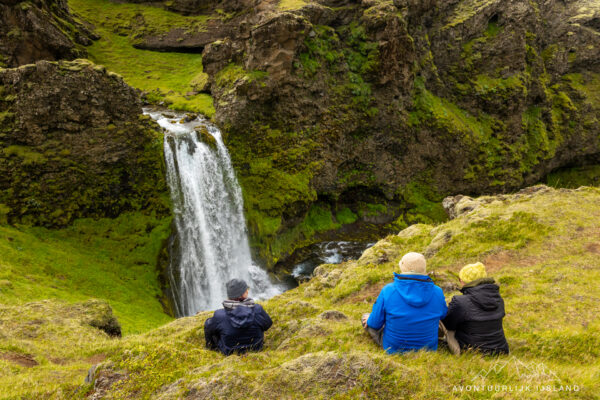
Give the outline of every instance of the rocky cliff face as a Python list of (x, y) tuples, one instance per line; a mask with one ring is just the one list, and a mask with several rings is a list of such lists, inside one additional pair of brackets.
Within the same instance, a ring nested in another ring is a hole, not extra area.
[(228, 140), (241, 175), (252, 229), (277, 258), (281, 234), (297, 239), (307, 235), (294, 229), (309, 217), (316, 201), (334, 214), (345, 206), (360, 214), (360, 201), (400, 205), (400, 211), (412, 208), (398, 224), (437, 218), (440, 208), (430, 206), (447, 194), (459, 192), (474, 193), (508, 191), (532, 183), (559, 166), (599, 159), (600, 147), (598, 117), (600, 95), (599, 34), (600, 6), (590, 1), (418, 1), (323, 1), (288, 6), (286, 1), (248, 14), (236, 33), (204, 47), (204, 69), (211, 77), (211, 92), (215, 98), (216, 120), (229, 133)]
[(202, 52), (204, 69), (210, 79), (198, 90), (209, 91), (215, 99), (215, 121), (223, 128), (244, 192), (247, 215), (255, 246), (268, 263), (273, 263), (301, 244), (306, 244), (328, 231), (361, 222), (387, 225), (393, 231), (412, 223), (443, 220), (442, 197), (459, 192), (471, 194), (509, 191), (535, 182), (557, 167), (599, 161), (600, 148), (598, 113), (600, 105), (599, 32), (600, 8), (594, 1), (522, 0), (359, 0), (239, 0), (218, 2), (179, 0), (151, 3), (180, 13), (209, 16), (200, 29), (184, 29), (175, 25), (168, 32), (138, 31), (135, 35), (136, 47), (165, 51)]
[(89, 30), (80, 23), (75, 21), (69, 11), (66, 0), (53, 0), (47, 1), (35, 0), (31, 1), (11, 0), (0, 0), (0, 67), (14, 67), (35, 62), (41, 60), (73, 59), (87, 56), (83, 46), (91, 44), (91, 39), (95, 37)]
[(3, 219), (52, 226), (63, 225), (78, 217), (95, 216), (113, 217), (126, 210), (148, 209), (165, 215), (169, 211), (161, 199), (167, 191), (164, 175), (161, 134), (155, 129), (156, 125), (141, 114), (139, 95), (118, 76), (88, 62), (40, 62), (14, 69), (0, 69), (0, 212)]

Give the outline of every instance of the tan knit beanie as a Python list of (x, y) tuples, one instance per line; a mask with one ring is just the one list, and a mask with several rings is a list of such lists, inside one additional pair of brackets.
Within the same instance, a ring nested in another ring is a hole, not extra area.
[(400, 269), (402, 273), (407, 273), (426, 274), (426, 262), (425, 258), (422, 254), (414, 252), (409, 252), (403, 256), (399, 264)]

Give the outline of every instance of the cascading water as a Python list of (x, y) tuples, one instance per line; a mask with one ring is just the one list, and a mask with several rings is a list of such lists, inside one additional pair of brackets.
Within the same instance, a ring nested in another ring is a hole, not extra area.
[[(149, 115), (165, 130), (164, 147), (168, 181), (174, 208), (174, 222), (178, 238), (172, 245), (178, 257), (172, 258), (169, 270), (169, 279), (176, 306), (176, 311), (179, 316), (193, 315), (200, 310), (209, 310), (219, 308), (226, 295), (225, 283), (232, 278), (244, 279), (250, 285), (252, 298), (264, 299), (280, 293), (285, 289), (281, 286), (273, 284), (265, 271), (252, 262), (243, 211), (242, 194), (227, 150), (218, 129), (201, 118), (186, 122), (185, 115), (167, 115), (155, 110), (143, 110)], [(214, 143), (204, 143), (199, 132), (204, 129), (214, 139)]]

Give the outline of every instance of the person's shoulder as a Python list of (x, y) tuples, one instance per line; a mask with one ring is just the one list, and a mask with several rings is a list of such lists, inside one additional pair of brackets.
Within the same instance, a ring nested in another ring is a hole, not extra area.
[(381, 293), (387, 293), (394, 290), (394, 282), (391, 282), (383, 286), (382, 290), (381, 288)]
[(463, 294), (457, 294), (452, 297), (451, 302), (453, 302), (458, 305), (464, 305), (467, 301), (468, 303), (469, 299), (467, 295)]
[(435, 295), (441, 298), (445, 299), (444, 293), (442, 288), (437, 285), (434, 284), (434, 289)]

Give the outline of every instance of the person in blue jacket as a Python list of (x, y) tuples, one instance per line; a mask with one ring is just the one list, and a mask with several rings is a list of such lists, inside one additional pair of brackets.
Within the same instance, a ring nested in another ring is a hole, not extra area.
[(364, 314), (362, 318), (362, 324), (374, 341), (390, 354), (422, 349), (437, 350), (439, 321), (447, 314), (447, 307), (442, 289), (434, 284), (430, 277), (426, 275), (426, 260), (422, 254), (412, 252), (404, 255), (399, 264), (401, 274), (394, 273), (394, 281), (382, 289), (374, 305), (370, 314)]
[(262, 349), (264, 340), (264, 332), (271, 327), (272, 321), (270, 317), (261, 306), (248, 297), (249, 287), (242, 279), (231, 279), (226, 285), (228, 299), (223, 302), (223, 309), (216, 310), (212, 318), (207, 319), (204, 326), (206, 345), (208, 349), (220, 351), (227, 356), (233, 353), (243, 353), (251, 350), (258, 351)]

